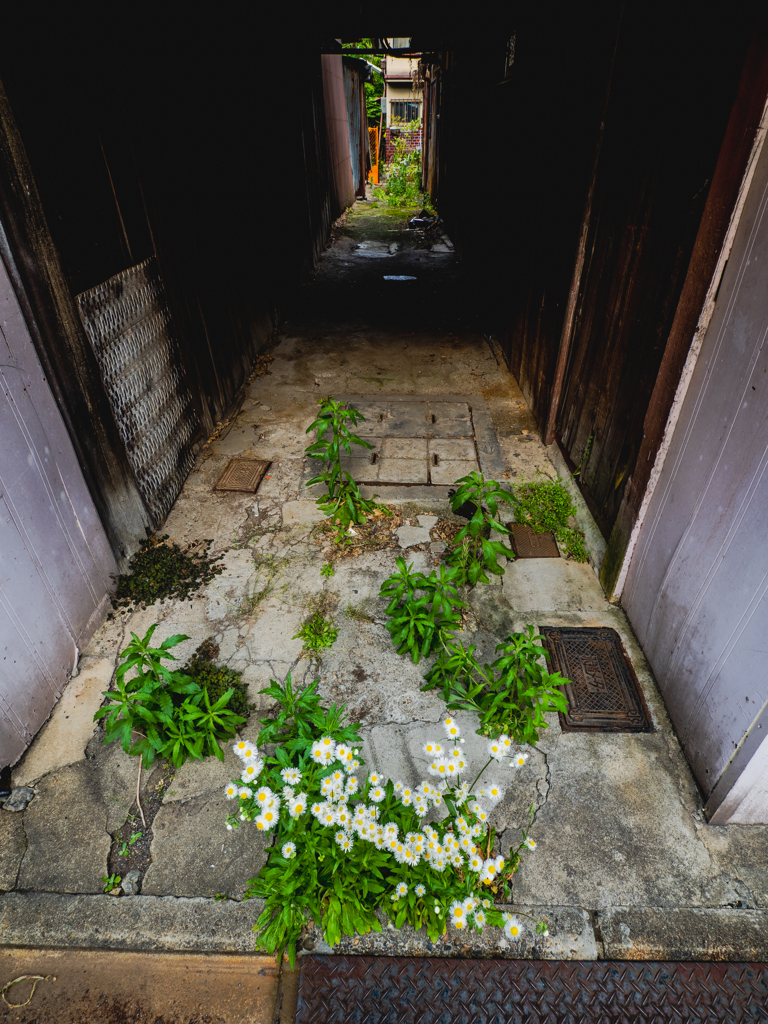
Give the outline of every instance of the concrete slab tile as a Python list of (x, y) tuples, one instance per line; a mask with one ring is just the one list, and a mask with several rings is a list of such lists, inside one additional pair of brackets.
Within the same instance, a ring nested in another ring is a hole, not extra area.
[(358, 423), (356, 427), (351, 427), (352, 432), (363, 438), (369, 440), (373, 437), (380, 436), (387, 432), (388, 427), (387, 418), (387, 402), (351, 402), (360, 413), (364, 414), (365, 420)]
[(399, 547), (406, 549), (419, 544), (428, 543), (431, 541), (429, 529), (421, 526), (413, 526), (405, 525), (398, 528), (397, 532)]
[(607, 603), (603, 592), (592, 568), (588, 563), (578, 563), (563, 559), (521, 559), (508, 564), (503, 581), (503, 592), (510, 605), (517, 610), (566, 611), (602, 610)]
[(382, 439), (380, 451), (380, 458), (385, 459), (395, 458), (400, 459), (414, 459), (425, 460), (427, 455), (427, 439), (418, 437), (394, 437), (388, 436)]
[(428, 404), (426, 400), (420, 401), (407, 401), (392, 401), (388, 403), (388, 409), (387, 420), (389, 425), (388, 434), (407, 436), (418, 436), (426, 433), (429, 416)]
[(476, 452), (474, 442), (468, 439), (457, 437), (451, 439), (443, 438), (429, 439), (428, 448), (431, 464), (433, 461), (432, 456), (437, 455), (440, 461), (476, 461)]
[(97, 774), (89, 763), (82, 761), (43, 777), (37, 788), (37, 795), (24, 813), (24, 823), (28, 844), (19, 875), (18, 888), (46, 892), (85, 893), (103, 893), (104, 884), (101, 879), (107, 873), (106, 866), (111, 837), (106, 830), (106, 809), (102, 799)]
[(372, 463), (370, 459), (355, 459), (344, 457), (341, 460), (341, 467), (344, 472), (348, 472), (356, 482), (361, 482), (374, 483), (379, 480), (380, 466), (380, 462)]
[(283, 525), (289, 529), (298, 526), (310, 526), (326, 518), (324, 514), (318, 507), (315, 501), (307, 500), (286, 501), (282, 508), (283, 520)]
[(379, 465), (379, 481), (383, 483), (398, 484), (428, 484), (428, 478), (426, 452), (423, 459), (389, 458), (383, 457)]
[(68, 682), (49, 720), (37, 736), (18, 767), (13, 770), (14, 785), (26, 785), (38, 779), (48, 772), (66, 766), (82, 759), (87, 745), (95, 729), (93, 716), (103, 701), (102, 691), (108, 690), (115, 663), (109, 658), (88, 657), (81, 660), (79, 674)]
[(21, 862), (27, 847), (27, 841), (21, 814), (3, 811), (0, 810), (0, 891), (12, 890), (15, 886)]
[(477, 472), (480, 468), (476, 460), (468, 461), (449, 460), (441, 461), (438, 465), (429, 465), (430, 480), (434, 485), (453, 485), (461, 478), (472, 472)]
[(273, 835), (266, 837), (251, 823), (242, 823), (240, 828), (230, 831), (226, 830), (226, 817), (233, 809), (233, 804), (225, 799), (222, 788), (218, 787), (185, 801), (175, 801), (162, 805), (153, 822), (152, 862), (143, 879), (142, 893), (147, 895), (186, 897), (213, 897), (220, 892), (234, 898), (241, 898), (249, 880), (255, 876), (266, 861), (265, 847), (273, 841)]
[(440, 438), (473, 436), (474, 430), (469, 406), (465, 403), (430, 402), (428, 409), (428, 432)]

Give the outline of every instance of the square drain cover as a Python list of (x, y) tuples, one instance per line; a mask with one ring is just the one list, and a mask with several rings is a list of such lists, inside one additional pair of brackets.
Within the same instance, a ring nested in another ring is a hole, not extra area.
[(271, 463), (264, 460), (235, 458), (230, 461), (215, 486), (214, 490), (225, 491), (233, 491), (254, 493)]
[(510, 523), (512, 545), (518, 558), (538, 558), (561, 557), (553, 532), (549, 531), (542, 533), (537, 533), (528, 524)]
[(550, 669), (559, 671), (569, 681), (564, 688), (569, 701), (569, 709), (566, 715), (559, 713), (562, 731), (601, 731), (652, 732), (653, 728), (643, 695), (633, 668), (623, 649), (619, 635), (614, 629), (605, 627), (541, 627), (540, 631), (551, 656)]

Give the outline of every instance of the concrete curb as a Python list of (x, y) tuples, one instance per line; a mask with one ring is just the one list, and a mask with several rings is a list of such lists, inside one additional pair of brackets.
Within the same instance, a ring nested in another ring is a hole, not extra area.
[[(519, 942), (508, 942), (499, 929), (487, 929), (483, 935), (458, 933), (451, 929), (436, 944), (407, 926), (396, 931), (381, 914), (383, 932), (345, 938), (335, 949), (327, 945), (317, 929), (311, 929), (305, 944), (307, 951), (329, 954), (485, 957), (558, 960), (768, 961), (768, 911), (724, 908), (685, 908), (627, 907), (591, 912), (576, 906), (550, 907), (509, 905), (508, 910), (548, 920), (549, 936), (537, 935), (529, 918), (520, 919), (523, 930)], [(7, 893), (0, 897), (0, 947), (30, 948), (131, 950), (141, 952), (254, 953), (255, 939), (252, 929), (264, 905), (260, 900), (218, 902), (212, 899), (143, 896), (125, 897), (39, 893)]]
[(717, 908), (679, 908), (627, 907), (597, 912), (597, 922), (602, 938), (604, 960), (740, 961), (768, 961), (768, 910)]
[(260, 899), (238, 902), (229, 900), (219, 901), (200, 897), (190, 898), (141, 896), (127, 897), (10, 892), (0, 897), (0, 946), (180, 952), (253, 953), (255, 944), (252, 929), (264, 905)]

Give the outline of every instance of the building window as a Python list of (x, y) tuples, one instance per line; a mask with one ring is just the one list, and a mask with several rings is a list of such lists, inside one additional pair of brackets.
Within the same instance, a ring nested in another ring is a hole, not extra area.
[(403, 38), (392, 38), (389, 40), (390, 48), (407, 50), (410, 48), (411, 38), (407, 37)]
[(420, 106), (419, 102), (401, 101), (393, 101), (391, 104), (391, 118), (406, 122), (410, 122), (419, 119), (419, 110)]

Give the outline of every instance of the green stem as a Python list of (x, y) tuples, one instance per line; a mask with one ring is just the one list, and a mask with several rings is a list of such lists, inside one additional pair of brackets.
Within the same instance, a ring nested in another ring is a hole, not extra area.
[(483, 774), (492, 761), (494, 757), (490, 757), (486, 763), (483, 767), (478, 774), (470, 787), (470, 792), (472, 791), (475, 785)]

